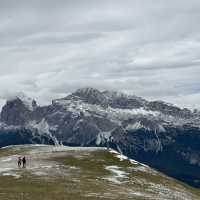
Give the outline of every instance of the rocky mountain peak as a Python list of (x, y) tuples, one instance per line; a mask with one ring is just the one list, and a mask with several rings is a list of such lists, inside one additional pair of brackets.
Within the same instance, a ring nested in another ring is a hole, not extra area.
[(74, 96), (78, 96), (79, 97), (83, 100), (87, 102), (87, 103), (94, 104), (104, 105), (104, 106), (108, 104), (107, 98), (106, 97), (103, 93), (96, 89), (92, 88), (81, 88), (79, 89), (73, 93)]
[(16, 101), (17, 103), (17, 101), (22, 103), (25, 107), (31, 111), (32, 111), (37, 107), (37, 103), (36, 100), (35, 100), (32, 98), (27, 96), (23, 93), (21, 93), (23, 92), (19, 93), (16, 95), (8, 99), (7, 102), (12, 102)]
[(37, 105), (36, 101), (33, 99), (24, 95), (25, 94), (21, 93), (20, 94), (11, 98), (7, 100), (6, 104), (3, 106), (1, 114), (1, 120), (5, 123), (9, 125), (24, 125), (30, 118), (32, 111), (36, 109)]
[(146, 100), (140, 97), (131, 94), (123, 93), (125, 92), (113, 91), (109, 91), (107, 90), (102, 93), (107, 97), (109, 101), (109, 105), (112, 107), (117, 108), (128, 109), (132, 109), (137, 108), (144, 107), (147, 102)]

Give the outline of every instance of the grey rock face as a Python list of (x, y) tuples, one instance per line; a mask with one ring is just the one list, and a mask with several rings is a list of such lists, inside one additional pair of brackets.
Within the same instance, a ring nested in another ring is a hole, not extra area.
[(104, 106), (107, 106), (108, 105), (108, 101), (105, 95), (98, 90), (97, 89), (89, 88), (81, 88), (83, 89), (78, 89), (77, 91), (73, 93), (73, 95), (78, 97), (82, 100), (90, 104), (96, 104)]
[(31, 112), (24, 104), (19, 98), (17, 98), (11, 101), (7, 101), (6, 104), (2, 109), (1, 116), (1, 120), (8, 125), (23, 125), (29, 120), (31, 116)]
[(192, 113), (189, 109), (183, 108), (185, 109), (181, 109), (173, 105), (165, 103), (166, 102), (158, 101), (152, 101), (147, 104), (147, 106), (149, 110), (158, 111), (162, 112), (162, 113), (167, 115), (176, 116), (182, 118), (188, 118), (192, 117)]
[(116, 92), (104, 91), (103, 94), (107, 97), (109, 106), (110, 106), (114, 108), (129, 109), (140, 108), (144, 106), (146, 102), (144, 99), (131, 95), (127, 95), (122, 93)]
[(1, 113), (0, 134), (1, 146), (10, 144), (31, 143), (63, 143), (64, 145), (83, 146), (109, 146), (132, 158), (150, 165), (166, 173), (196, 186), (200, 186), (200, 177), (198, 172), (200, 168), (200, 116), (198, 112), (192, 112), (187, 109), (182, 109), (170, 104), (164, 102), (158, 101), (149, 102), (139, 97), (116, 92), (104, 91), (102, 92), (92, 88), (84, 88), (78, 90), (64, 98), (53, 100), (51, 105), (41, 107), (37, 105), (35, 101), (24, 101), (20, 98), (16, 98), (7, 102), (3, 108)]

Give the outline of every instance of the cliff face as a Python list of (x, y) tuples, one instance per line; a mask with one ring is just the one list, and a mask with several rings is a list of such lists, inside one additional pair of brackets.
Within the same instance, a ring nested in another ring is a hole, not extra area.
[(139, 97), (128, 95), (122, 93), (107, 91), (102, 92), (92, 88), (80, 89), (64, 98), (55, 100), (49, 106), (39, 107), (34, 100), (19, 98), (9, 100), (3, 108), (1, 114), (1, 126), (0, 130), (1, 146), (13, 144), (27, 143), (61, 143), (65, 145), (76, 146), (110, 146), (126, 155), (139, 161), (148, 164), (164, 172), (196, 186), (200, 186), (200, 177), (199, 173), (200, 167), (200, 116), (198, 112), (192, 112), (187, 109), (182, 109), (170, 104), (159, 101), (150, 102)]
[(2, 122), (4, 122), (8, 125), (23, 125), (30, 119), (31, 111), (26, 108), (26, 107), (20, 99), (16, 99), (12, 101), (7, 101), (6, 105), (3, 108), (1, 114), (1, 118)]

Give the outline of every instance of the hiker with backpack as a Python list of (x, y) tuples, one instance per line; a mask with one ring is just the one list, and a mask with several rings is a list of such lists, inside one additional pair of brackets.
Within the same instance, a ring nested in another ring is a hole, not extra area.
[(22, 159), (23, 167), (24, 169), (26, 166), (26, 159), (25, 155)]

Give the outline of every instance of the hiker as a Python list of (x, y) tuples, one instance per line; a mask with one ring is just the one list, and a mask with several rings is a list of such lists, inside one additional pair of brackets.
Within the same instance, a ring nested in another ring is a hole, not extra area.
[(21, 163), (22, 161), (21, 157), (18, 157), (18, 167), (21, 167)]
[(24, 169), (26, 166), (26, 160), (25, 155), (22, 160), (23, 166)]

